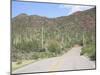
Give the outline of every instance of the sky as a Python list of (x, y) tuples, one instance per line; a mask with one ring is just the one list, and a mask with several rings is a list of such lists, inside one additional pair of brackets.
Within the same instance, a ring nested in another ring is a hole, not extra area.
[(90, 9), (94, 7), (95, 6), (87, 6), (73, 5), (58, 4), (45, 3), (41, 3), (31, 2), (26, 2), (12, 1), (12, 17), (14, 17), (20, 14), (24, 13), (30, 15), (35, 15), (44, 16), (50, 18), (54, 18), (62, 16), (67, 16), (78, 11), (82, 11)]

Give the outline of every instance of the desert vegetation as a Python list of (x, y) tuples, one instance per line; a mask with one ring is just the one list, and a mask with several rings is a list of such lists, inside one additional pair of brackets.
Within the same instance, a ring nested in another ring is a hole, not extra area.
[(80, 12), (77, 12), (73, 14), (68, 16), (64, 16), (55, 18), (48, 18), (35, 15), (31, 15), (31, 16), (24, 14), (19, 15), (13, 18), (12, 19), (12, 37), (11, 35), (12, 41), (12, 50), (11, 48), (12, 54), (12, 60), (13, 62), (17, 62), (19, 64), (24, 60), (37, 60), (45, 58), (53, 57), (58, 56), (63, 54), (63, 53), (68, 51), (68, 48), (70, 48), (77, 44), (83, 47), (82, 50), (81, 55), (85, 55), (89, 57), (91, 60), (95, 60), (95, 46), (96, 42), (95, 37), (95, 8)]

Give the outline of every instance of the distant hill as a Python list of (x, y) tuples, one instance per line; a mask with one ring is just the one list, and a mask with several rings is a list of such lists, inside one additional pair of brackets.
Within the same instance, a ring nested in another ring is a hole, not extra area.
[(30, 27), (34, 28), (37, 27), (41, 27), (41, 25), (50, 26), (56, 26), (54, 25), (60, 26), (58, 25), (67, 27), (67, 30), (69, 30), (68, 26), (70, 25), (70, 28), (72, 26), (76, 28), (78, 27), (79, 28), (80, 27), (83, 31), (83, 29), (86, 30), (91, 30), (96, 28), (94, 28), (95, 26), (95, 8), (94, 8), (84, 11), (75, 12), (74, 14), (68, 16), (64, 16), (55, 18), (49, 18), (36, 15), (30, 15), (30, 16), (26, 14), (21, 14), (17, 16), (12, 19), (12, 26), (15, 31), (17, 30), (17, 26), (19, 31), (19, 27), (22, 27), (21, 31), (22, 29), (26, 30), (23, 28)]

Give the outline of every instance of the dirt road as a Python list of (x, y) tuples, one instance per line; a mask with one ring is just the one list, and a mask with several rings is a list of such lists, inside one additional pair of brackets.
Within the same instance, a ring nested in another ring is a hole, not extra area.
[(50, 58), (41, 60), (34, 63), (28, 65), (17, 70), (13, 72), (13, 74), (20, 73), (25, 73), (36, 72), (40, 72), (55, 71), (70, 70), (74, 70), (85, 69), (94, 69), (95, 67), (95, 62), (91, 61), (87, 58), (83, 56), (80, 55), (81, 49), (81, 47), (73, 47), (73, 48), (63, 55), (62, 56)]

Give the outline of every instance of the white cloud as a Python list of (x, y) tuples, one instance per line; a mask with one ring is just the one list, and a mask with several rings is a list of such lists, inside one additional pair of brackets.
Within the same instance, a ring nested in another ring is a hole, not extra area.
[(82, 11), (90, 9), (94, 7), (95, 6), (86, 6), (74, 5), (61, 5), (58, 7), (63, 8), (68, 10), (65, 11), (69, 11), (68, 15), (72, 14), (73, 13), (78, 11)]

